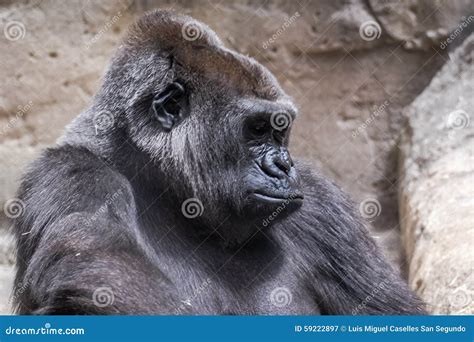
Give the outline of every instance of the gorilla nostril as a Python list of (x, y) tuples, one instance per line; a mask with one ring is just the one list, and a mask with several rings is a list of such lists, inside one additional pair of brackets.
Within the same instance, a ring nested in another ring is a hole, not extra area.
[(291, 164), (291, 160), (286, 160), (281, 158), (277, 158), (279, 159), (275, 160), (275, 165), (286, 174), (288, 174), (291, 169), (292, 165)]
[(281, 179), (287, 176), (287, 172), (282, 169), (282, 167), (278, 166), (278, 160), (281, 158), (275, 158), (275, 156), (273, 155), (267, 154), (263, 159), (262, 161), (261, 168), (264, 173), (271, 177), (277, 178)]
[(289, 153), (285, 148), (280, 148), (280, 153), (277, 157), (275, 161), (275, 164), (283, 171), (287, 174), (289, 173), (294, 164)]

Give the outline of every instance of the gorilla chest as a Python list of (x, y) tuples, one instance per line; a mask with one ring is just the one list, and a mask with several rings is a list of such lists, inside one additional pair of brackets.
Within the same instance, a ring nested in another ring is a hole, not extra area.
[(245, 315), (262, 314), (285, 315), (311, 315), (320, 314), (314, 297), (295, 274), (294, 269), (282, 254), (276, 254), (268, 252), (268, 254), (241, 252), (234, 254), (211, 252), (213, 253), (197, 253), (192, 257), (175, 264), (176, 260), (169, 260), (170, 264), (175, 262), (174, 267), (166, 267), (166, 274), (177, 288), (180, 299), (180, 306), (201, 314), (228, 314)]

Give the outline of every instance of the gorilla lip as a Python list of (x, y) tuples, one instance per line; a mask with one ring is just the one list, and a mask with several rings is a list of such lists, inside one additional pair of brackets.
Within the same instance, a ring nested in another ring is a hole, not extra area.
[(288, 196), (281, 195), (281, 196), (277, 194), (271, 194), (260, 192), (252, 192), (251, 196), (259, 200), (264, 202), (271, 203), (279, 204), (283, 202), (302, 202), (304, 198), (303, 194), (297, 193), (293, 193)]

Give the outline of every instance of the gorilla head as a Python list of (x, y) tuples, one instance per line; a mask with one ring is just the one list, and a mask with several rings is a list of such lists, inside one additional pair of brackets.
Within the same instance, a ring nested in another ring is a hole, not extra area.
[(132, 27), (127, 38), (119, 49), (105, 77), (104, 84), (96, 99), (96, 106), (112, 113), (121, 113), (120, 124), (138, 150), (144, 152), (153, 165), (152, 175), (175, 195), (179, 204), (190, 198), (198, 198), (204, 209), (202, 215), (197, 221), (208, 227), (216, 227), (231, 215), (241, 228), (243, 220), (254, 220), (268, 214), (280, 204), (292, 209), (301, 205), (303, 195), (299, 188), (299, 179), (288, 150), (289, 132), (297, 111), (289, 97), (284, 93), (271, 73), (254, 60), (225, 48), (212, 30), (191, 18), (159, 10), (144, 16)]

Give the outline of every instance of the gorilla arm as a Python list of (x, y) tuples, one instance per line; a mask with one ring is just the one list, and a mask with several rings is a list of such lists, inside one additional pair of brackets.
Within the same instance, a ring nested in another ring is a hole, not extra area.
[(85, 149), (64, 146), (46, 151), (45, 155), (35, 162), (25, 178), (20, 194), (25, 204), (25, 211), (15, 224), (18, 244), (18, 270), (14, 300), (19, 314), (170, 314), (175, 310), (171, 306), (174, 290), (164, 275), (147, 258), (140, 247), (137, 229), (133, 227), (136, 217), (132, 192), (127, 180), (117, 174)]

